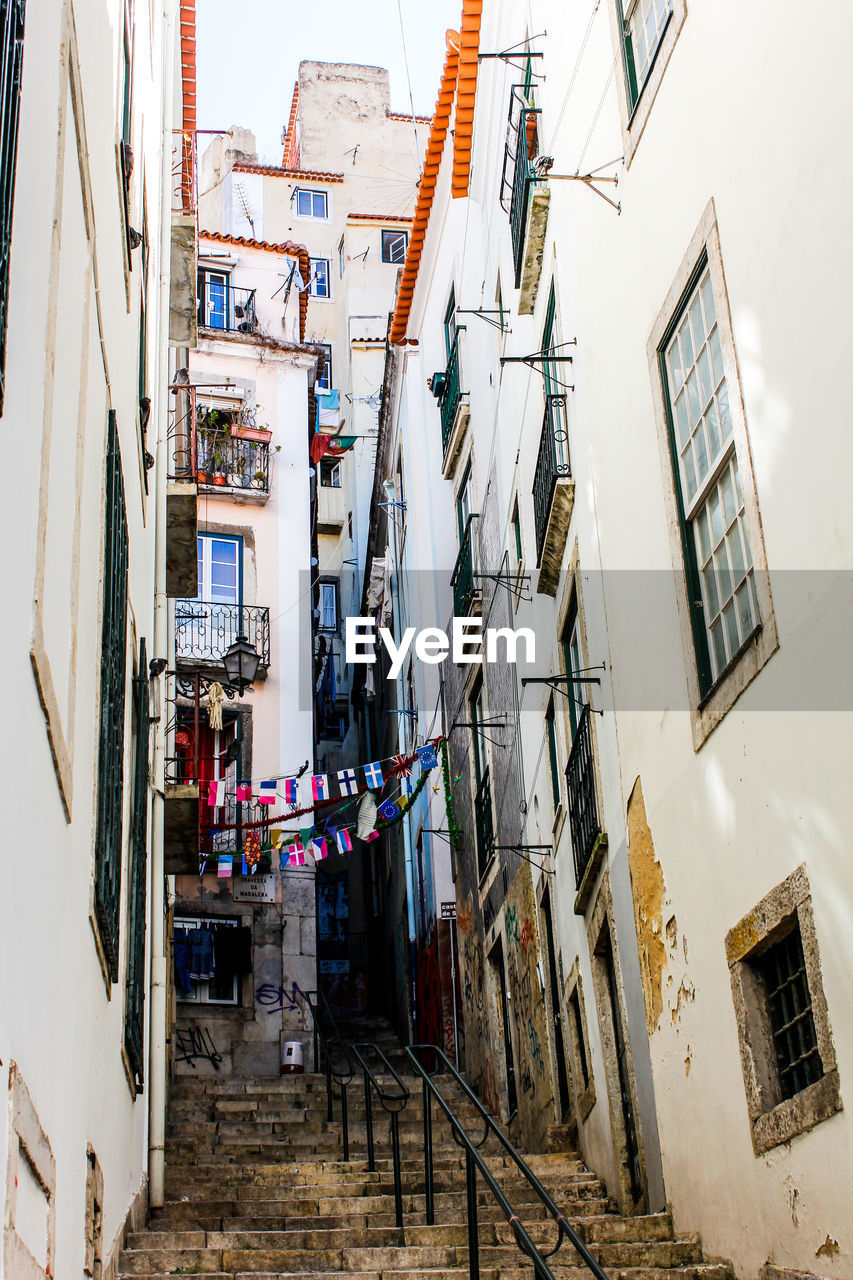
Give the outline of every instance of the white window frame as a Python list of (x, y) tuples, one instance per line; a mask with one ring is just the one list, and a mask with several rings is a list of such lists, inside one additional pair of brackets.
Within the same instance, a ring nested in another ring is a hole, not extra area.
[[(322, 458), (319, 465), (320, 475), (320, 486), (324, 488), (339, 489), (342, 487), (342, 460), (339, 456), (338, 458)], [(328, 474), (333, 477), (332, 482), (328, 484), (324, 479), (324, 474)], [(336, 484), (334, 480), (335, 476), (337, 480)]]
[(332, 345), (328, 343), (317, 343), (326, 353), (322, 377), (316, 381), (315, 387), (324, 390), (331, 390), (333, 385), (332, 380), (333, 373), (332, 368)]
[[(233, 998), (219, 998), (210, 996), (210, 980), (194, 980), (192, 991), (185, 996), (176, 989), (177, 1002), (188, 1004), (201, 1004), (231, 1007), (240, 1005), (240, 980), (238, 974), (233, 974)], [(203, 921), (209, 924), (224, 925), (230, 927), (239, 927), (242, 923), (239, 919), (227, 917), (216, 918), (195, 916), (175, 915), (173, 928), (184, 928), (188, 929), (201, 928)]]
[[(300, 219), (329, 221), (329, 199), (328, 192), (307, 187), (297, 187), (293, 193), (294, 199), (294, 216)], [(308, 198), (310, 205), (311, 212), (303, 212), (300, 206), (303, 196)], [(314, 212), (315, 201), (319, 198), (321, 198), (323, 213)]]
[[(319, 594), (318, 603), (319, 607), (318, 630), (325, 633), (336, 633), (338, 628), (338, 597), (337, 582), (329, 580), (324, 580), (319, 582)], [(331, 611), (328, 603), (331, 602)]]
[[(309, 293), (312, 298), (323, 300), (331, 300), (331, 272), (329, 259), (311, 257), (310, 262), (310, 276)], [(318, 287), (317, 268), (321, 264), (325, 275), (325, 292), (321, 292)]]
[[(383, 228), (381, 232), (381, 261), (386, 264), (401, 266), (405, 262), (408, 246), (409, 234), (407, 230), (398, 230), (391, 228)], [(402, 257), (397, 259), (390, 256), (391, 250), (388, 250), (389, 256), (386, 256), (386, 239), (390, 237), (396, 237), (403, 240), (403, 250)]]
[[(676, 595), (684, 655), (694, 746), (696, 751), (779, 646), (743, 398), (714, 204), (710, 200), (651, 331), (646, 348), (653, 388), (660, 459), (663, 471), (667, 522), (673, 561), (682, 577)], [(666, 409), (667, 388), (663, 385), (659, 353), (673, 319), (679, 311), (703, 254), (707, 256), (732, 424), (732, 452), (724, 456), (736, 456), (743, 501), (743, 522), (751, 554), (760, 627), (708, 689), (701, 688), (685, 557)]]
[(339, 278), (343, 278), (345, 271), (346, 258), (345, 251), (345, 238), (342, 234), (338, 247)]

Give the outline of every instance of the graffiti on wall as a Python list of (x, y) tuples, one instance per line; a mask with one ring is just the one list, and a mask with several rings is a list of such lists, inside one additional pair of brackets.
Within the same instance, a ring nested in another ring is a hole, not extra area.
[(290, 992), (286, 987), (267, 983), (262, 984), (255, 989), (255, 1000), (257, 1004), (266, 1007), (267, 1015), (285, 1011), (294, 1012), (301, 1010), (304, 995), (297, 983), (293, 982)]
[(208, 1061), (217, 1072), (223, 1059), (216, 1049), (209, 1028), (192, 1025), (187, 1028), (175, 1028), (176, 1063), (186, 1063), (195, 1069), (198, 1061)]

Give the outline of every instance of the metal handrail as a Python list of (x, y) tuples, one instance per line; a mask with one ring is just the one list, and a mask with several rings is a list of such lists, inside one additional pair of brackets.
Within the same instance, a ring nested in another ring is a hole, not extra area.
[[(330, 1123), (333, 1119), (333, 1097), (332, 1080), (336, 1083), (340, 1091), (343, 1152), (344, 1163), (349, 1161), (349, 1137), (348, 1122), (347, 1089), (357, 1070), (322, 992), (309, 993), (297, 991), (311, 1013), (314, 1029), (315, 1063), (318, 1057), (317, 1050), (318, 1043), (322, 1050), (325, 1064), (327, 1103), (327, 1119)], [(322, 1000), (333, 1027), (333, 1033), (330, 1038), (321, 1028), (317, 1008), (310, 999), (312, 993)], [(333, 1049), (336, 1045), (342, 1050), (346, 1066), (342, 1069), (335, 1066)]]
[[(542, 1280), (555, 1280), (547, 1261), (560, 1250), (564, 1239), (568, 1239), (596, 1280), (608, 1280), (605, 1273), (542, 1184), (451, 1062), (439, 1047), (431, 1044), (408, 1045), (406, 1051), (423, 1083), (426, 1207), (426, 1224), (434, 1224), (434, 1204), (431, 1125), (431, 1098), (434, 1097), (451, 1123), (454, 1139), (465, 1149), (468, 1210), (469, 1270), (471, 1280), (479, 1280), (479, 1250), (477, 1230), (477, 1204), (476, 1175), (478, 1168), (510, 1226), (519, 1249), (531, 1259), (536, 1275)], [(538, 1250), (492, 1174), (478, 1150), (490, 1130), (495, 1135), (558, 1226), (558, 1237), (554, 1248), (543, 1254)], [(484, 1136), (477, 1145), (470, 1138), (429, 1074), (416, 1057), (416, 1052), (429, 1050), (441, 1060), (442, 1069), (450, 1074), (476, 1109), (486, 1126)]]
[[(375, 1043), (351, 1044), (350, 1049), (362, 1068), (364, 1089), (366, 1130), (368, 1154), (368, 1171), (375, 1172), (375, 1156), (373, 1134), (373, 1119), (371, 1089), (375, 1090), (382, 1107), (390, 1116), (390, 1125), (395, 1205), (395, 1221), (398, 1228), (403, 1228), (402, 1185), (399, 1135), (399, 1116), (409, 1101), (410, 1091), (383, 1052)], [(381, 1061), (387, 1074), (392, 1075), (399, 1088), (399, 1092), (390, 1092), (380, 1084), (360, 1050), (375, 1054)]]

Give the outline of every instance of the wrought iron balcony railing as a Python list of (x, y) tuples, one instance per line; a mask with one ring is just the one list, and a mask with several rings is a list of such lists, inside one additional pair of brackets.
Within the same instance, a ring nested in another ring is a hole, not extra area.
[(533, 492), (537, 561), (537, 567), (541, 562), (553, 497), (558, 479), (571, 476), (566, 419), (566, 395), (547, 395), (544, 418), (534, 479)]
[(457, 329), (449, 356), (444, 376), (444, 384), (439, 402), (441, 421), (443, 452), (446, 453), (450, 442), (457, 411), (461, 398), (459, 359), (459, 329)]
[(249, 440), (239, 436), (224, 435), (220, 432), (211, 432), (199, 427), (197, 435), (197, 479), (200, 486), (220, 486), (269, 493), (269, 471), (270, 447), (268, 443)]
[(225, 282), (220, 278), (210, 278), (201, 272), (198, 284), (198, 295), (199, 303), (198, 326), (209, 329), (253, 335), (260, 330), (256, 309), (256, 290), (234, 286), (229, 281)]
[(591, 714), (589, 706), (585, 704), (576, 730), (566, 770), (569, 811), (577, 888), (581, 884), (597, 839), (601, 832), (597, 806), (594, 763), (591, 732)]
[(475, 543), (475, 531), (478, 514), (473, 514), (468, 517), (462, 539), (460, 549), (451, 579), (454, 602), (454, 615), (458, 617), (469, 616), (472, 603), (478, 591), (475, 575), (476, 548)]
[(179, 598), (176, 602), (175, 625), (175, 650), (177, 659), (221, 663), (227, 650), (242, 631), (260, 655), (260, 666), (267, 670), (270, 660), (270, 634), (269, 611), (268, 607), (226, 604)]
[(516, 288), (520, 285), (521, 279), (527, 220), (533, 174), (530, 161), (537, 153), (537, 109), (521, 105), (518, 111), (509, 213)]
[(487, 766), (483, 772), (474, 800), (478, 877), (481, 879), (494, 854), (494, 833), (489, 770)]

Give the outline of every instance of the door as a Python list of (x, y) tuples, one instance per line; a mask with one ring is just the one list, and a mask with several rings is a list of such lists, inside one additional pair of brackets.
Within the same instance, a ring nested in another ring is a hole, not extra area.
[(197, 537), (198, 574), (198, 593), (194, 600), (178, 601), (176, 608), (176, 652), (178, 656), (220, 661), (242, 627), (242, 538), (203, 534)]
[(616, 1054), (621, 1108), (624, 1127), (627, 1169), (629, 1176), (632, 1196), (636, 1202), (641, 1199), (644, 1190), (636, 1124), (630, 1085), (630, 1074), (627, 1053), (627, 1047), (621, 1010), (611, 936), (607, 927), (598, 951), (606, 971), (609, 1006), (613, 1030), (614, 1049)]
[(548, 965), (557, 1077), (558, 1112), (561, 1120), (565, 1120), (568, 1116), (570, 1101), (563, 1026), (562, 1005), (554, 942), (552, 916), (549, 890), (546, 888), (543, 894), (541, 910), (545, 926), (546, 949)]
[(205, 327), (223, 330), (228, 329), (229, 277), (227, 273), (216, 271), (205, 271), (203, 275), (203, 284), (200, 323)]
[(469, 460), (457, 496), (457, 516), (460, 547), (464, 539), (468, 521), (472, 513), (472, 504), (471, 465)]
[[(582, 653), (579, 620), (576, 603), (573, 601), (563, 638), (564, 662), (567, 676), (577, 676), (582, 670)], [(567, 684), (568, 703), (572, 742), (575, 737), (585, 701), (585, 687), (583, 683), (575, 682)]]
[(513, 1048), (510, 1029), (506, 979), (502, 948), (498, 944), (493, 953), (493, 959), (498, 981), (507, 1086), (507, 1095), (510, 1117), (514, 1115), (518, 1108)]

